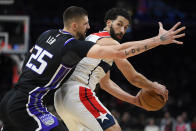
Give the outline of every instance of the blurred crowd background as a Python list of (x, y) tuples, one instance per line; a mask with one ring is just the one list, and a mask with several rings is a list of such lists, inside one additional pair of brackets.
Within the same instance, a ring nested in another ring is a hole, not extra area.
[[(121, 7), (127, 9), (132, 16), (132, 23), (124, 37), (122, 42), (129, 41), (140, 40), (154, 36), (158, 34), (158, 21), (162, 22), (165, 29), (171, 28), (176, 22), (181, 21), (187, 28), (185, 32), (187, 37), (179, 39), (185, 43), (182, 45), (174, 45), (176, 44), (158, 47), (142, 54), (128, 59), (130, 61), (137, 71), (141, 73), (149, 79), (153, 81), (157, 81), (167, 87), (169, 91), (169, 99), (165, 107), (159, 111), (153, 112), (149, 112), (127, 103), (121, 101), (113, 97), (99, 88), (96, 89), (96, 94), (103, 103), (113, 114), (117, 119), (122, 127), (123, 131), (191, 131), (196, 131), (196, 115), (195, 92), (196, 68), (196, 55), (194, 55), (195, 50), (196, 32), (196, 1), (174, 0), (114, 0), (110, 1), (104, 0), (60, 0), (56, 1), (50, 0), (0, 0), (0, 15), (5, 15), (28, 16), (30, 19), (30, 36), (28, 41), (29, 49), (34, 45), (37, 37), (46, 30), (54, 28), (59, 29), (63, 28), (62, 15), (63, 11), (68, 7), (72, 5), (80, 6), (88, 10), (91, 29), (86, 33), (88, 34), (102, 30), (104, 26), (104, 16), (107, 10), (113, 7)], [(14, 85), (20, 74), (20, 69), (25, 54), (10, 54), (0, 53), (0, 100), (7, 91), (14, 87)], [(134, 95), (140, 90), (129, 83), (118, 70), (114, 64), (111, 70), (111, 77), (121, 88)], [(46, 103), (51, 111), (55, 112), (53, 105), (53, 98), (51, 93), (47, 97), (50, 99)], [(21, 32), (14, 29), (13, 32)], [(0, 33), (2, 28), (0, 24)], [(0, 120), (0, 126), (3, 124)]]

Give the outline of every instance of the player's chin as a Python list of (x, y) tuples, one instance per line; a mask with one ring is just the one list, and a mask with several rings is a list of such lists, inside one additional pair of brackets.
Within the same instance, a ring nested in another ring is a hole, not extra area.
[(84, 32), (83, 35), (84, 39), (86, 36), (86, 32)]
[(124, 34), (118, 33), (117, 35), (116, 33), (116, 37), (119, 39), (122, 39)]

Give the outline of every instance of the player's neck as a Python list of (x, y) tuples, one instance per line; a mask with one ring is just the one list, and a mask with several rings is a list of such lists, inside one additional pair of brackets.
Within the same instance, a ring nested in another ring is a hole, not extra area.
[(107, 27), (107, 26), (102, 30), (109, 32), (110, 34), (110, 28)]

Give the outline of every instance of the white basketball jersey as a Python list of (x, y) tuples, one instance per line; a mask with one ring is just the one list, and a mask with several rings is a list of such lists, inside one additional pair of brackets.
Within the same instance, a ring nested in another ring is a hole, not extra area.
[[(114, 60), (108, 59), (97, 59), (86, 57), (85, 57), (78, 63), (72, 75), (70, 76), (69, 81), (77, 81), (85, 85), (89, 85), (87, 86), (93, 91), (95, 88), (97, 83), (101, 82), (100, 81), (105, 75), (112, 65), (113, 61)], [(86, 39), (86, 41), (91, 41), (96, 43), (96, 41), (102, 38), (109, 37), (111, 37), (109, 33), (107, 31), (103, 31), (103, 32), (96, 33), (89, 35)]]

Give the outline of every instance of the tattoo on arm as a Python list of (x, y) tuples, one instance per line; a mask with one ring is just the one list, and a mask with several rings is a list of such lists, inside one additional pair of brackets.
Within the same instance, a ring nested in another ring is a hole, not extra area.
[(146, 44), (144, 47), (145, 50), (148, 50), (148, 46)]
[(125, 55), (128, 56), (131, 52), (133, 54), (137, 52), (139, 52), (143, 50), (145, 51), (148, 50), (148, 46), (146, 45), (142, 48), (131, 49), (131, 51), (129, 52), (125, 50)]
[(164, 34), (160, 36), (160, 40), (163, 41), (167, 40), (166, 34)]
[(134, 54), (136, 50), (134, 49), (132, 49), (131, 52), (132, 53)]
[[(135, 51), (140, 52), (141, 48), (135, 48), (137, 49), (132, 49), (132, 53), (133, 53), (137, 52)], [(147, 49), (148, 51), (148, 46), (146, 44), (143, 49), (146, 51)]]

